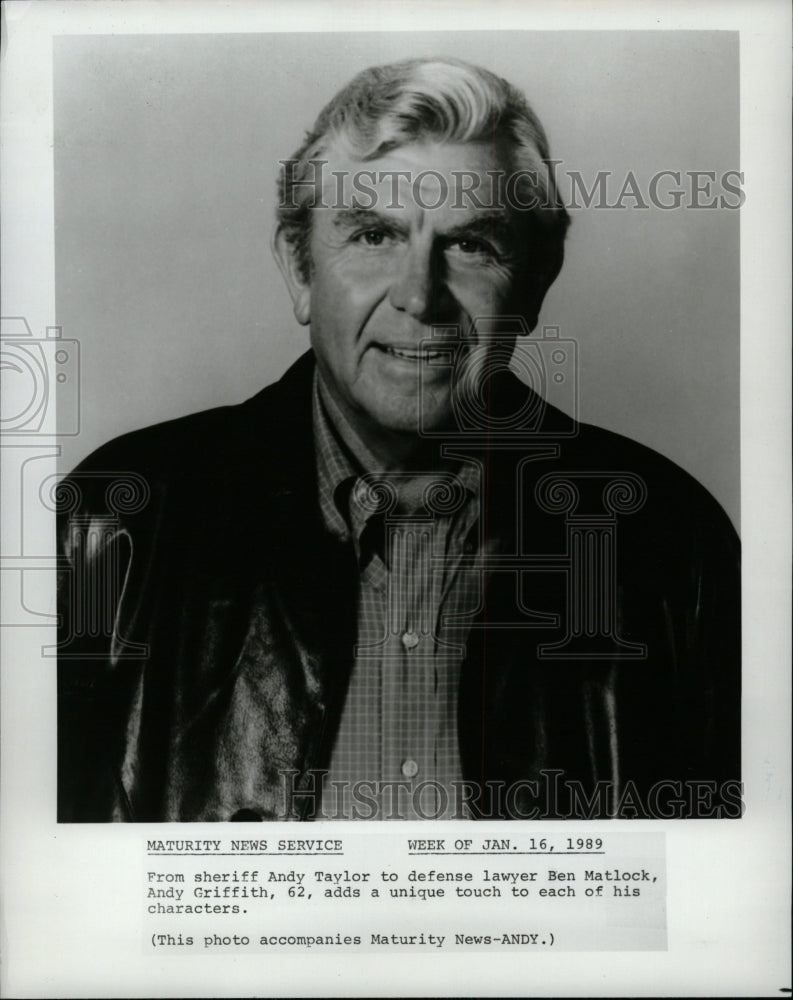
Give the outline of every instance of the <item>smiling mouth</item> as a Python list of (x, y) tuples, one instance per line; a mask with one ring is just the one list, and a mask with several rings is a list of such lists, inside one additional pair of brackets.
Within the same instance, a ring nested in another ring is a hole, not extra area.
[(435, 350), (416, 348), (406, 348), (383, 345), (380, 345), (382, 350), (387, 354), (400, 359), (415, 362), (429, 362), (444, 357), (444, 352), (441, 350)]

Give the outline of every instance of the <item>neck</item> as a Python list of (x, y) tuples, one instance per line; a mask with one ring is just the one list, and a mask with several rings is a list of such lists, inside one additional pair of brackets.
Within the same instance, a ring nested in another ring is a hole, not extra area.
[(319, 372), (318, 382), (321, 400), (332, 423), (345, 445), (365, 471), (373, 473), (402, 471), (424, 474), (436, 473), (449, 465), (440, 458), (436, 444), (413, 433), (392, 431), (383, 428), (354, 425), (326, 387)]

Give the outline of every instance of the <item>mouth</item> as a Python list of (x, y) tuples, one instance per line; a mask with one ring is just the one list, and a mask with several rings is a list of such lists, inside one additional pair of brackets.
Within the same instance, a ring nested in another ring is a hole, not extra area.
[(389, 355), (409, 362), (420, 363), (427, 363), (444, 357), (444, 352), (440, 350), (425, 349), (421, 348), (400, 347), (389, 345), (378, 345), (383, 352)]

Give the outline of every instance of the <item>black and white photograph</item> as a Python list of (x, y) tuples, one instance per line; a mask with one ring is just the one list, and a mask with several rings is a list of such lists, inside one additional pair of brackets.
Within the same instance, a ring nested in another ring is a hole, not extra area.
[[(427, 34), (331, 40), (334, 74), (319, 101), (310, 54), (320, 48), (315, 36), (63, 38), (54, 45), (56, 300), (63, 330), (80, 330), (83, 363), (97, 368), (83, 392), (83, 443), (119, 427), (134, 428), (93, 452), (54, 490), (62, 515), (59, 791), (61, 821), (740, 817), (740, 552), (737, 532), (739, 284), (738, 48), (735, 34), (640, 34), (498, 38)], [(576, 80), (550, 81), (547, 67), (585, 54), (590, 62)], [(618, 121), (599, 112), (612, 92), (632, 96)], [(698, 98), (670, 117), (669, 86)]]
[[(752, 94), (790, 91), (788, 68), (763, 87), (762, 61), (791, 27), (779, 4), (760, 4), (763, 43), (747, 41), (747, 3), (676, 17), (674, 5), (582, 18), (540, 4), (518, 8), (439, 4), (414, 19), (395, 5), (207, 5), (163, 3), (158, 23), (149, 4), (53, 4), (48, 18), (4, 3), (5, 160), (2, 323), (4, 508), (4, 789), (7, 803), (32, 795), (33, 815), (4, 808), (10, 843), (54, 837), (47, 866), (65, 908), (101, 928), (104, 899), (117, 898), (119, 929), (90, 981), (74, 944), (53, 996), (107, 995), (111, 956), (130, 965), (131, 995), (174, 995), (180, 966), (187, 995), (346, 995), (342, 981), (309, 986), (310, 963), (353, 963), (348, 995), (363, 995), (371, 961), (410, 962), (380, 995), (467, 995), (460, 982), (441, 984), (431, 962), (468, 961), (476, 995), (530, 995), (519, 970), (537, 951), (564, 951), (571, 964), (542, 978), (542, 995), (651, 995), (659, 986), (640, 953), (655, 951), (666, 995), (765, 995), (766, 974), (697, 965), (696, 923), (708, 923), (713, 955), (730, 953), (741, 920), (726, 900), (766, 898), (754, 927), (780, 973), (790, 869), (777, 850), (789, 804), (789, 632), (780, 585), (789, 544), (789, 404), (782, 343), (789, 338), (783, 215), (770, 204), (790, 172), (779, 100), (746, 114)], [(590, 951), (619, 953), (607, 987), (581, 985)], [(277, 963), (271, 987), (250, 985), (255, 953)], [(18, 996), (35, 995), (30, 964), (17, 982)], [(26, 706), (42, 706), (34, 732), (22, 726)], [(82, 933), (67, 920), (57, 932), (75, 943)]]

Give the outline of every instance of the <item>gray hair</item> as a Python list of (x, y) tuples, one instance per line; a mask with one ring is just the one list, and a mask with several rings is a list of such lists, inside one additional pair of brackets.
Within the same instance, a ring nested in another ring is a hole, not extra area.
[(527, 249), (528, 283), (537, 306), (562, 267), (565, 235), (570, 221), (549, 168), (550, 153), (544, 128), (520, 91), (492, 72), (453, 58), (430, 58), (404, 61), (363, 70), (328, 103), (290, 161), (283, 161), (279, 184), (278, 220), (306, 279), (310, 273), (309, 241), (312, 182), (316, 177), (316, 164), (337, 138), (344, 139), (362, 161), (377, 159), (391, 150), (428, 137), (444, 142), (505, 141), (513, 159), (508, 168), (521, 174), (521, 204), (533, 206), (524, 210), (532, 234)]

